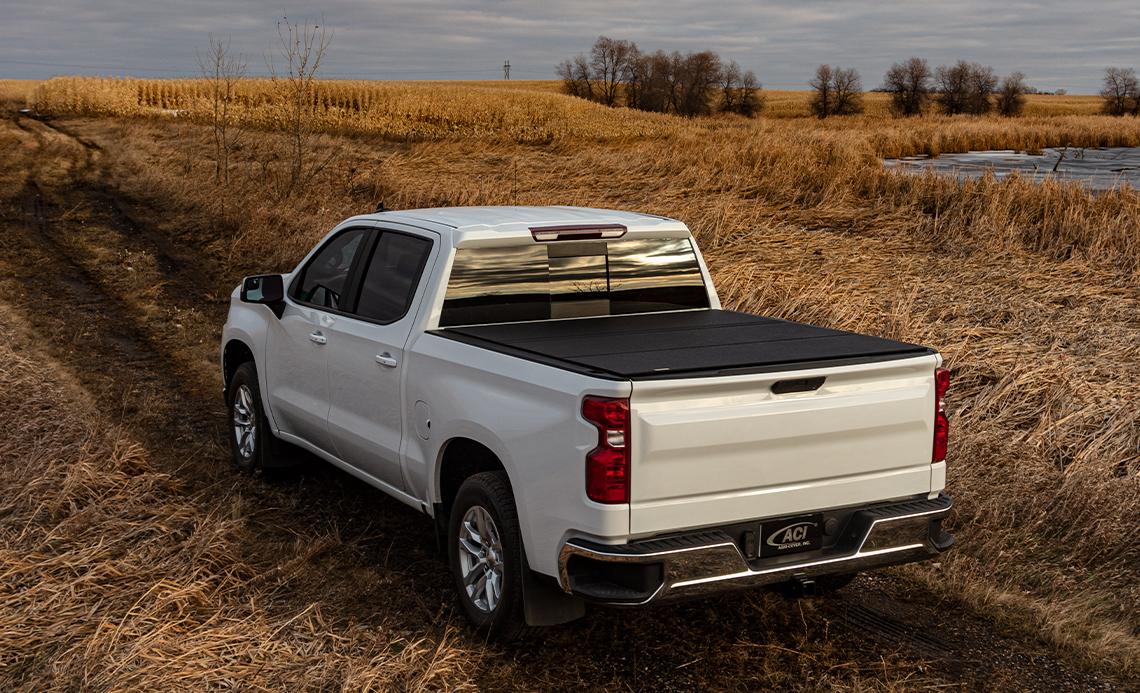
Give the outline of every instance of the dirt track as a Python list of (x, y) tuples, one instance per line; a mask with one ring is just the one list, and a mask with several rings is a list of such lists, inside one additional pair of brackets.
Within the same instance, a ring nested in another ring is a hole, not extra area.
[[(420, 515), (324, 464), (313, 463), (294, 477), (272, 480), (239, 477), (227, 466), (215, 342), (236, 277), (223, 277), (208, 251), (177, 237), (177, 221), (117, 193), (100, 162), (104, 144), (70, 136), (66, 127), (12, 115), (3, 124), (21, 140), (22, 180), (11, 170), (0, 200), (0, 284), (4, 301), (32, 325), (41, 343), (149, 452), (154, 463), (181, 478), (203, 506), (243, 513), (253, 529), (246, 559), (278, 583), (276, 602), (283, 610), (318, 602), (330, 625), (382, 621), (409, 635), (438, 639), (460, 620), (429, 525)], [(950, 603), (941, 604), (897, 571), (862, 577), (833, 598), (794, 602), (761, 592), (640, 611), (594, 610), (586, 619), (513, 647), (488, 646), (475, 678), (484, 687), (679, 689), (756, 687), (761, 668), (785, 670), (787, 685), (812, 686), (820, 654), (803, 643), (827, 641), (829, 659), (871, 677), (883, 670), (887, 685), (1044, 690), (1113, 689), (1113, 683), (1058, 659), (1047, 648)]]

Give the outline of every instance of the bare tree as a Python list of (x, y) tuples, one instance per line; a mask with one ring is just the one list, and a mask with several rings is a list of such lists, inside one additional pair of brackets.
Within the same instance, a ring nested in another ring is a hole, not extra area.
[(1002, 116), (1012, 117), (1020, 115), (1024, 108), (1027, 94), (1030, 88), (1025, 84), (1025, 75), (1020, 72), (1014, 72), (1003, 79), (997, 90), (997, 110)]
[(1140, 87), (1135, 70), (1131, 68), (1108, 67), (1105, 71), (1102, 88), (1100, 94), (1103, 100), (1102, 112), (1108, 115), (1140, 114)]
[(970, 78), (970, 64), (964, 61), (960, 61), (952, 66), (939, 66), (936, 71), (936, 78), (938, 95), (937, 99), (943, 112), (947, 114), (957, 114), (967, 112), (967, 102)]
[(598, 101), (608, 106), (615, 106), (617, 102), (619, 83), (629, 61), (637, 52), (636, 46), (628, 41), (612, 39), (601, 35), (591, 49), (589, 61), (590, 71), (597, 88), (596, 97)]
[(737, 99), (737, 113), (748, 117), (752, 117), (760, 113), (764, 106), (765, 96), (761, 90), (761, 86), (754, 72), (749, 70), (743, 73), (740, 82), (740, 93)]
[(810, 111), (819, 118), (825, 118), (832, 113), (833, 106), (832, 79), (832, 66), (825, 64), (819, 65), (813, 78), (809, 81), (809, 85), (813, 92), (809, 102)]
[(639, 54), (635, 62), (631, 63), (631, 80), (627, 85), (626, 103), (631, 107), (646, 111), (665, 112), (671, 108), (675, 100), (674, 96), (676, 81), (674, 74), (676, 67), (672, 56), (659, 50), (651, 54)]
[(718, 81), (721, 92), (720, 111), (736, 113), (748, 117), (753, 117), (762, 109), (763, 101), (758, 80), (752, 71), (742, 71), (737, 62), (733, 61), (721, 67)]
[(644, 88), (646, 76), (646, 65), (645, 58), (636, 43), (630, 42), (628, 54), (620, 72), (619, 79), (624, 89), (624, 102), (627, 107), (635, 107), (640, 97), (640, 90)]
[(742, 75), (739, 66), (735, 61), (731, 61), (721, 69), (719, 80), (722, 94), (721, 101), (720, 110), (724, 112), (736, 112), (738, 107), (738, 97)]
[(589, 65), (584, 55), (580, 54), (574, 58), (565, 60), (557, 66), (556, 73), (563, 81), (564, 91), (569, 95), (593, 100), (594, 94)]
[(813, 114), (820, 118), (825, 118), (831, 115), (851, 115), (863, 112), (861, 79), (857, 71), (851, 67), (847, 69), (835, 66), (820, 65), (813, 78), (809, 83), (814, 92), (808, 104)]
[(984, 114), (990, 112), (993, 107), (992, 97), (998, 84), (998, 79), (992, 68), (978, 63), (972, 63), (970, 72), (968, 96), (967, 100), (968, 112), (974, 114)]
[(836, 68), (834, 72), (833, 81), (835, 96), (835, 115), (851, 115), (862, 113), (864, 109), (862, 99), (862, 82), (858, 71), (853, 68)]
[(211, 107), (211, 121), (215, 153), (215, 184), (229, 183), (229, 156), (238, 144), (243, 132), (235, 113), (236, 85), (247, 75), (247, 64), (242, 54), (232, 54), (229, 40), (214, 39), (211, 35), (207, 52), (197, 54), (200, 71), (208, 86), (208, 96)]
[(989, 112), (992, 107), (991, 97), (997, 85), (997, 79), (992, 68), (976, 63), (972, 63), (962, 60), (951, 66), (940, 66), (935, 73), (938, 86), (938, 100), (943, 112), (950, 115), (963, 113), (974, 114), (983, 114)]
[(891, 110), (898, 116), (922, 116), (930, 97), (931, 85), (931, 72), (926, 59), (913, 57), (905, 61), (893, 64), (885, 75), (883, 89), (891, 95)]
[(710, 50), (687, 54), (680, 59), (675, 102), (675, 111), (681, 115), (687, 116), (708, 115), (712, 105), (712, 97), (718, 83), (721, 70), (721, 62), (719, 56)]
[(333, 35), (320, 24), (312, 24), (307, 20), (303, 22), (293, 22), (285, 15), (277, 24), (279, 40), (278, 57), (283, 63), (283, 72), (279, 72), (273, 60), (268, 61), (273, 80), (278, 83), (286, 107), (290, 140), (290, 172), (288, 185), (284, 191), (286, 197), (311, 176), (318, 172), (324, 165), (308, 166), (309, 142), (313, 133), (315, 116), (315, 81)]

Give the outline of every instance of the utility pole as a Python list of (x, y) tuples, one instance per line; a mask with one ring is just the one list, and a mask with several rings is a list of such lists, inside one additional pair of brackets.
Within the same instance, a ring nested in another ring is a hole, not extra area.
[(510, 80), (510, 65), (509, 59), (504, 62), (503, 67), (503, 80)]

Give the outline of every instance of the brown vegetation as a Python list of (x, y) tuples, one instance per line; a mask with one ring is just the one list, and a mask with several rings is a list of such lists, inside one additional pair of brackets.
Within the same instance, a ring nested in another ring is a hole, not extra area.
[[(0, 440), (0, 518), (0, 680), (6, 690), (192, 690), (236, 684), (245, 689), (325, 689), (333, 681), (346, 690), (416, 690), (470, 686), (460, 661), (474, 654), (448, 639), (432, 643), (404, 637), (385, 627), (331, 629), (318, 603), (285, 610), (274, 608), (277, 582), (288, 574), (260, 574), (243, 556), (251, 531), (241, 512), (240, 492), (207, 504), (189, 494), (179, 477), (153, 468), (146, 448), (111, 421), (60, 364), (34, 346), (36, 340), (8, 307), (0, 303), (0, 407), (5, 433)], [(322, 550), (320, 543), (307, 546), (309, 556)]]
[[(227, 292), (243, 273), (287, 269), (332, 223), (384, 201), (391, 207), (473, 204), (579, 204), (628, 208), (682, 218), (695, 230), (727, 306), (936, 345), (952, 367), (950, 491), (956, 497), (958, 548), (937, 565), (924, 564), (903, 573), (942, 598), (944, 607), (981, 613), (1091, 668), (1124, 676), (1140, 673), (1140, 637), (1134, 615), (1140, 610), (1140, 547), (1131, 537), (1140, 508), (1140, 421), (1135, 406), (1140, 356), (1140, 196), (1128, 188), (1095, 196), (1076, 186), (987, 178), (970, 182), (884, 173), (878, 157), (973, 149), (1140, 144), (1140, 123), (1097, 115), (1035, 115), (1037, 103), (1097, 109), (1096, 98), (1029, 96), (1029, 116), (1015, 120), (940, 117), (901, 121), (884, 118), (891, 96), (881, 94), (868, 115), (835, 120), (689, 121), (666, 116), (617, 111), (549, 92), (448, 86), (463, 108), (444, 103), (419, 85), (348, 85), (320, 84), (318, 94), (371, 94), (367, 116), (322, 117), (327, 134), (319, 143), (335, 162), (285, 204), (267, 192), (266, 176), (285, 175), (286, 135), (262, 132), (233, 157), (229, 193), (246, 201), (240, 216), (218, 207), (210, 133), (192, 113), (185, 119), (72, 120), (68, 126), (105, 144), (109, 175), (129, 194), (168, 211), (182, 236), (206, 248), (226, 276), (215, 290)], [(190, 91), (189, 83), (100, 82), (98, 99), (83, 95), (84, 82), (56, 81), (41, 89), (38, 105), (64, 113), (112, 114), (147, 114), (139, 95)], [(460, 110), (476, 112), (461, 139), (444, 125)], [(15, 488), (26, 497), (48, 496), (55, 490), (24, 479)], [(259, 90), (246, 84), (249, 114), (265, 118)], [(856, 669), (819, 685), (859, 685), (865, 672)], [(807, 94), (789, 95), (786, 108), (806, 116)], [(28, 570), (54, 571), (46, 558), (29, 561)], [(531, 127), (559, 134), (544, 140), (528, 136)], [(795, 680), (766, 678), (763, 684), (787, 688)], [(203, 339), (213, 339), (217, 326), (203, 323)], [(20, 614), (5, 596), (0, 613)], [(273, 628), (247, 611), (257, 628)], [(141, 629), (127, 641), (146, 643)], [(426, 672), (413, 657), (409, 671)], [(273, 120), (254, 120), (268, 131)], [(537, 102), (555, 111), (532, 111)]]

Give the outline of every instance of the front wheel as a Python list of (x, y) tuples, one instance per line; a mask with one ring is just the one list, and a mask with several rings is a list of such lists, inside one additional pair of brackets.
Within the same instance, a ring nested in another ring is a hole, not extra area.
[(451, 511), (448, 538), (450, 566), (459, 601), (468, 619), (480, 633), (489, 638), (509, 640), (521, 635), (525, 629), (522, 589), (522, 573), (524, 569), (517, 513), (510, 486), (504, 472), (485, 472), (471, 476), (460, 487)]
[(255, 364), (246, 361), (237, 368), (229, 384), (229, 440), (233, 463), (241, 471), (250, 472), (273, 468), (279, 469), (291, 466), (296, 462), (285, 445), (273, 435), (263, 408)]

